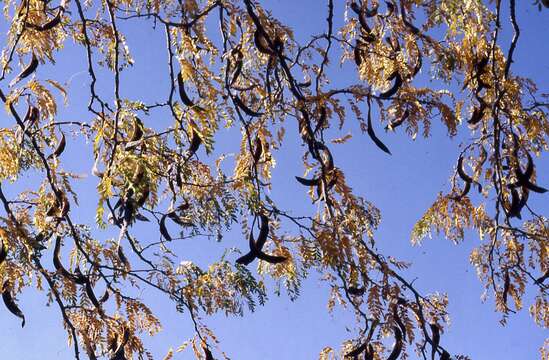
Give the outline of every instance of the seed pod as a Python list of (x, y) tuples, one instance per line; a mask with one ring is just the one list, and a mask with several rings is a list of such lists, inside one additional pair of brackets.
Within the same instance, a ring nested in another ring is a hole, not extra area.
[(394, 76), (394, 83), (392, 87), (386, 91), (380, 94), (379, 97), (382, 99), (387, 99), (395, 95), (403, 84), (403, 81), (401, 75), (397, 72)]
[(320, 179), (318, 178), (308, 179), (296, 176), (295, 175), (296, 180), (301, 184), (305, 186), (318, 186), (320, 183)]
[(454, 200), (459, 201), (464, 197), (467, 195), (470, 190), (471, 186), (471, 183), (469, 182), (465, 182), (465, 184), (464, 188), (460, 194), (456, 196), (450, 196), (450, 199)]
[(385, 129), (386, 130), (390, 130), (392, 131), (398, 127), (403, 124), (404, 121), (408, 118), (410, 113), (408, 109), (406, 109), (404, 113), (400, 119), (393, 121), (386, 126)]
[(167, 230), (165, 223), (165, 222), (167, 215), (163, 215), (159, 223), (160, 231), (161, 235), (168, 241), (172, 241), (172, 238)]
[(194, 155), (199, 148), (202, 142), (202, 140), (198, 132), (192, 127), (190, 128), (191, 134), (191, 140), (189, 146), (187, 158), (188, 159)]
[(53, 259), (54, 268), (56, 269), (57, 273), (61, 274), (64, 277), (73, 281), (75, 281), (76, 277), (64, 268), (60, 260), (59, 256), (61, 248), (61, 238), (60, 236), (56, 236), (55, 244), (54, 248)]
[(9, 285), (9, 280), (6, 280), (3, 285), (3, 289), (2, 296), (4, 303), (7, 309), (14, 315), (22, 319), (22, 325), (20, 326), (24, 327), (25, 323), (25, 317), (24, 315), (13, 298), (11, 294), (10, 283)]
[(143, 127), (144, 126), (142, 122), (139, 118), (135, 117), (133, 119), (132, 132), (130, 137), (129, 142), (133, 142), (138, 141), (142, 139), (144, 134)]
[(214, 360), (213, 354), (212, 354), (207, 345), (203, 344), (202, 343), (202, 348), (204, 352), (205, 356), (205, 360)]
[(117, 250), (117, 254), (119, 259), (124, 266), (126, 268), (130, 268), (130, 263), (124, 253), (123, 248), (121, 245), (118, 245)]
[(104, 314), (103, 310), (93, 291), (93, 288), (89, 279), (86, 279), (85, 286), (85, 290), (86, 294), (91, 302), (96, 308), (101, 315), (103, 316)]
[(278, 264), (286, 261), (288, 259), (287, 258), (283, 256), (279, 256), (269, 255), (262, 252), (259, 252), (257, 256), (259, 259), (267, 262), (271, 264)]
[(203, 108), (195, 104), (190, 98), (186, 92), (184, 85), (183, 77), (181, 72), (179, 72), (177, 78), (178, 84), (178, 88), (181, 100), (184, 104), (192, 109), (200, 112), (205, 111)]
[(393, 312), (393, 317), (396, 323), (401, 331), (403, 336), (403, 340), (406, 341), (406, 328), (400, 317), (398, 312), (398, 308), (396, 304), (393, 304), (392, 308)]
[(254, 43), (259, 52), (268, 55), (274, 55), (274, 54), (273, 50), (269, 47), (268, 43), (264, 36), (263, 32), (258, 28), (254, 33)]
[(38, 108), (33, 106), (29, 106), (27, 110), (27, 112), (25, 116), (24, 121), (27, 125), (27, 128), (31, 127), (39, 118), (39, 110)]
[(372, 345), (370, 344), (369, 343), (368, 348), (365, 353), (364, 360), (374, 360), (374, 350)]
[(250, 251), (246, 254), (235, 261), (240, 264), (247, 265), (253, 261), (256, 257), (272, 264), (277, 264), (285, 261), (288, 259), (286, 257), (269, 255), (262, 252), (262, 249), (266, 242), (268, 237), (269, 231), (269, 218), (262, 214), (260, 215), (261, 223), (260, 230), (257, 241), (254, 240), (252, 231), (250, 232), (249, 243), (250, 247)]
[(312, 83), (311, 79), (306, 80), (308, 81), (302, 82), (297, 84), (298, 87), (303, 88), (307, 88), (311, 86), (312, 84)]
[(110, 292), (109, 294), (108, 288), (107, 288), (102, 296), (99, 300), (100, 303), (102, 304), (106, 302), (106, 300), (107, 302), (110, 296)]
[(363, 61), (363, 53), (358, 41), (357, 42), (354, 48), (354, 60), (358, 68), (359, 66), (359, 69)]
[(544, 274), (535, 280), (535, 283), (539, 285), (542, 285), (547, 278), (549, 278), (549, 270), (547, 270)]
[(468, 175), (466, 173), (463, 166), (463, 155), (461, 155), (458, 160), (457, 168), (457, 172), (461, 179), (467, 183), (472, 183), (473, 181), (473, 179)]
[(20, 81), (29, 76), (37, 69), (38, 65), (39, 64), (35, 54), (33, 53), (32, 52), (32, 57), (30, 62), (22, 71), (18, 76), (11, 81), (9, 85), (13, 86)]
[(317, 133), (318, 131), (326, 126), (327, 122), (327, 110), (325, 106), (322, 106), (320, 109), (320, 114), (319, 119), (317, 123), (313, 132), (313, 133)]
[(360, 345), (353, 350), (346, 354), (345, 357), (354, 358), (356, 359), (358, 356), (359, 355), (367, 349), (368, 343), (364, 343)]
[(246, 115), (254, 117), (260, 117), (264, 114), (263, 113), (254, 111), (245, 104), (244, 103), (239, 97), (235, 95), (234, 98), (235, 104), (242, 110), (243, 110)]
[(451, 360), (451, 355), (445, 350), (444, 349), (440, 357), (440, 360)]
[(518, 181), (514, 184), (512, 184), (513, 187), (522, 186), (527, 188), (537, 193), (544, 193), (548, 191), (548, 190), (535, 184), (531, 182), (531, 178), (533, 174), (534, 170), (534, 165), (533, 160), (529, 152), (526, 151), (527, 159), (527, 168), (523, 173), (518, 163), (515, 170), (516, 176)]
[(376, 145), (377, 146), (383, 151), (388, 154), (391, 155), (390, 151), (387, 147), (376, 135), (373, 129), (373, 127), (371, 119), (371, 109), (369, 106), (368, 111), (368, 125), (367, 132), (369, 136)]
[(256, 257), (256, 251), (254, 251), (255, 243), (255, 241), (251, 232), (250, 231), (249, 240), (250, 251), (236, 260), (236, 263), (240, 264), (245, 266), (248, 265), (254, 261)]
[(0, 238), (0, 265), (4, 262), (6, 258), (8, 253), (4, 242), (3, 239)]
[(26, 22), (25, 25), (26, 27), (40, 32), (50, 30), (59, 25), (62, 19), (62, 15), (64, 11), (64, 7), (60, 7), (57, 12), (56, 16), (47, 22), (41, 25), (34, 24)]
[(65, 148), (66, 144), (66, 141), (64, 133), (61, 133), (61, 139), (58, 144), (56, 148), (53, 153), (48, 156), (48, 159), (55, 158), (59, 157), (63, 152)]
[(396, 360), (399, 356), (402, 350), (402, 335), (400, 330), (396, 327), (393, 328), (395, 335), (395, 344), (387, 360)]
[(360, 296), (364, 295), (365, 291), (365, 288), (363, 287), (348, 286), (347, 292), (351, 295), (356, 296)]
[(237, 58), (235, 71), (233, 73), (232, 78), (230, 82), (230, 86), (232, 86), (238, 79), (242, 71), (243, 65), (243, 55), (242, 53), (238, 48), (235, 52)]
[(477, 107), (474, 109), (470, 119), (469, 118), (468, 122), (470, 125), (475, 125), (481, 121), (484, 115), (484, 110), (482, 106), (481, 107)]
[(432, 334), (432, 355), (431, 353), (432, 360), (434, 360), (437, 348), (438, 348), (440, 341), (440, 330), (437, 324), (435, 324), (431, 323), (430, 326)]

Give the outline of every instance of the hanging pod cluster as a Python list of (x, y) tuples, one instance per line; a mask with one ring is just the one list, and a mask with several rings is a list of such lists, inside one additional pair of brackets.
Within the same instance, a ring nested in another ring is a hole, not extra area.
[(269, 232), (269, 218), (263, 214), (259, 214), (260, 222), (260, 231), (257, 240), (255, 240), (253, 234), (253, 230), (250, 231), (249, 240), (249, 245), (250, 249), (248, 253), (241, 257), (236, 260), (237, 263), (243, 265), (248, 265), (252, 262), (257, 258), (264, 261), (268, 262), (272, 264), (278, 264), (283, 262), (287, 260), (287, 258), (282, 256), (276, 256), (267, 254), (263, 252), (263, 248), (268, 238)]

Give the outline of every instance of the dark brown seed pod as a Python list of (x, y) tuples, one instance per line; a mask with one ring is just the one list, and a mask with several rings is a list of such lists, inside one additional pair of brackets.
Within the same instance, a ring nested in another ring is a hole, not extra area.
[(312, 83), (311, 79), (308, 79), (307, 81), (296, 84), (301, 88), (307, 88), (311, 86), (312, 84)]
[(61, 248), (61, 238), (60, 236), (56, 236), (55, 244), (54, 248), (53, 259), (54, 268), (56, 269), (57, 273), (61, 274), (64, 277), (73, 281), (75, 281), (76, 277), (64, 268), (64, 267), (61, 262), (59, 257)]
[(296, 176), (295, 175), (296, 180), (301, 184), (305, 186), (318, 186), (320, 183), (320, 179), (318, 178), (308, 179)]
[(387, 99), (395, 95), (403, 84), (403, 81), (401, 75), (397, 72), (394, 76), (394, 83), (392, 87), (386, 91), (380, 94), (379, 97), (382, 99)]
[(385, 1), (387, 8), (387, 13), (383, 14), (384, 15), (379, 15), (380, 17), (385, 18), (391, 17), (394, 13), (396, 9), (394, 4), (388, 1)]
[(348, 286), (347, 292), (351, 295), (356, 296), (360, 296), (364, 295), (365, 291), (365, 288), (363, 287)]
[(27, 112), (25, 116), (24, 121), (27, 125), (27, 127), (31, 127), (39, 118), (39, 110), (38, 108), (33, 106), (29, 106), (27, 110)]
[(205, 110), (201, 107), (195, 104), (190, 98), (186, 92), (184, 84), (183, 77), (181, 72), (179, 72), (177, 78), (178, 84), (178, 88), (180, 96), (181, 101), (187, 106), (192, 109), (201, 112)]
[(451, 355), (445, 350), (444, 349), (440, 357), (440, 360), (451, 360)]
[(471, 183), (473, 182), (473, 179), (468, 175), (466, 173), (463, 166), (463, 155), (461, 155), (458, 160), (457, 168), (457, 172), (459, 176), (464, 182)]
[(86, 279), (85, 286), (85, 290), (86, 294), (91, 302), (102, 316), (104, 313), (102, 308), (93, 291), (93, 288), (89, 279)]
[(3, 239), (0, 238), (0, 265), (4, 262), (7, 257), (8, 252), (4, 242)]
[(130, 268), (130, 263), (125, 254), (121, 245), (118, 245), (117, 250), (117, 254), (119, 259), (124, 266), (126, 268)]
[(368, 125), (367, 132), (372, 141), (383, 151), (388, 154), (391, 155), (391, 153), (387, 146), (377, 137), (373, 129), (373, 127), (371, 117), (371, 109), (369, 106), (368, 113)]
[(161, 235), (168, 241), (172, 241), (172, 238), (167, 230), (165, 222), (166, 220), (167, 215), (163, 215), (159, 223), (160, 231)]
[(209, 349), (207, 345), (203, 344), (202, 347), (205, 356), (205, 360), (214, 360), (213, 354), (212, 353)]
[(32, 53), (32, 57), (30, 62), (22, 71), (18, 76), (11, 81), (9, 85), (13, 86), (20, 81), (29, 76), (37, 69), (39, 62), (34, 53)]
[(187, 158), (188, 159), (194, 155), (199, 148), (202, 143), (202, 139), (197, 131), (192, 128), (191, 126), (191, 140), (189, 146)]
[(374, 360), (374, 350), (372, 345), (370, 344), (369, 343), (368, 348), (365, 353), (364, 360)]
[(254, 240), (252, 232), (250, 232), (249, 243), (250, 247), (250, 251), (246, 254), (235, 261), (240, 264), (247, 265), (253, 261), (256, 257), (272, 264), (277, 264), (286, 261), (286, 257), (269, 255), (262, 252), (262, 249), (266, 242), (268, 237), (269, 231), (269, 218), (261, 213), (260, 217), (261, 221), (260, 230), (257, 241)]
[(394, 327), (393, 330), (395, 334), (395, 344), (387, 360), (395, 360), (399, 357), (402, 350), (402, 335), (400, 330), (396, 327)]
[(254, 111), (245, 104), (244, 103), (239, 97), (235, 95), (234, 97), (234, 101), (237, 106), (247, 115), (253, 117), (260, 117), (264, 114), (263, 113)]
[(403, 124), (405, 120), (409, 117), (410, 113), (408, 109), (406, 109), (402, 116), (398, 119), (389, 123), (385, 128), (385, 130), (390, 130), (392, 131)]
[(62, 17), (64, 11), (64, 7), (60, 7), (57, 12), (56, 16), (47, 22), (41, 25), (36, 24), (28, 23), (25, 24), (26, 27), (37, 31), (45, 31), (53, 29), (55, 27), (61, 23)]
[(356, 358), (367, 349), (368, 343), (363, 343), (351, 351), (346, 354), (345, 355), (346, 358)]
[(142, 122), (139, 118), (135, 117), (133, 118), (132, 131), (129, 141), (129, 142), (133, 142), (141, 140), (143, 138), (144, 132), (143, 130), (144, 126)]
[(358, 40), (354, 48), (354, 60), (358, 68), (359, 66), (359, 69), (363, 61), (363, 53), (362, 48), (361, 50)]
[(257, 256), (259, 259), (267, 262), (271, 264), (277, 264), (285, 262), (287, 259), (287, 258), (283, 256), (279, 256), (269, 255), (262, 252), (259, 252)]
[(542, 285), (545, 281), (545, 280), (549, 278), (549, 270), (547, 270), (544, 274), (535, 280), (535, 283), (539, 285)]
[(461, 193), (456, 196), (450, 196), (450, 199), (457, 201), (459, 201), (464, 197), (467, 195), (470, 190), (471, 186), (471, 183), (469, 182), (465, 182), (465, 184), (464, 188)]
[(432, 360), (436, 359), (435, 358), (435, 355), (440, 342), (440, 330), (437, 324), (430, 323), (430, 327), (432, 334), (432, 344), (431, 342), (432, 349), (431, 356)]
[(82, 273), (79, 267), (77, 266), (75, 269), (75, 273), (74, 277), (75, 279), (75, 283), (76, 283), (80, 285), (84, 285), (88, 281), (87, 277), (83, 274)]
[(396, 304), (392, 305), (393, 317), (397, 325), (401, 331), (402, 332), (403, 340), (406, 341), (406, 332), (407, 334), (406, 328), (398, 312), (398, 308)]
[(250, 231), (249, 240), (250, 251), (236, 260), (236, 263), (240, 264), (245, 266), (248, 265), (254, 261), (256, 257), (256, 251), (254, 251), (255, 245), (255, 241), (251, 232)]
[(59, 156), (62, 154), (65, 149), (66, 145), (66, 141), (64, 133), (61, 133), (61, 138), (56, 148), (53, 153), (48, 156), (48, 159), (60, 157)]
[(273, 50), (269, 47), (268, 43), (263, 33), (260, 29), (256, 29), (254, 33), (254, 43), (256, 47), (259, 52), (268, 55), (274, 55), (274, 54)]
[(317, 133), (320, 129), (324, 128), (327, 124), (327, 119), (328, 121), (327, 114), (327, 110), (325, 106), (322, 106), (320, 109), (320, 115), (317, 123), (313, 132), (313, 133)]
[(23, 313), (18, 306), (11, 294), (11, 287), (9, 283), (9, 280), (6, 280), (3, 285), (3, 289), (2, 296), (4, 303), (7, 309), (14, 315), (18, 317), (22, 320), (22, 325), (20, 326), (24, 327), (25, 323), (25, 317)]
[(521, 219), (521, 213), (520, 215), (521, 205), (521, 198), (517, 190), (513, 188), (511, 190), (510, 188), (511, 198), (511, 203), (509, 204), (505, 202), (504, 203), (504, 208), (506, 209), (507, 215), (510, 218), (516, 217), (520, 219)]
[(232, 78), (230, 82), (230, 86), (234, 85), (234, 84), (238, 79), (240, 76), (242, 72), (243, 66), (243, 55), (241, 51), (240, 50), (236, 50), (236, 56), (237, 58), (235, 71), (233, 73)]
[(534, 170), (534, 165), (533, 160), (529, 152), (526, 152), (527, 160), (527, 166), (525, 171), (523, 172), (521, 168), (519, 163), (515, 170), (517, 180), (518, 181), (510, 186), (515, 187), (522, 186), (528, 188), (528, 189), (537, 193), (544, 193), (548, 191), (548, 190), (535, 184), (531, 182), (531, 180)]
[(107, 302), (110, 296), (110, 292), (109, 294), (108, 288), (107, 290), (106, 288), (104, 293), (99, 300), (100, 303), (102, 304), (106, 302), (106, 300)]
[(470, 119), (468, 121), (469, 124), (474, 126), (475, 125), (477, 124), (483, 119), (484, 115), (484, 106), (482, 105), (479, 107), (477, 107), (474, 109)]

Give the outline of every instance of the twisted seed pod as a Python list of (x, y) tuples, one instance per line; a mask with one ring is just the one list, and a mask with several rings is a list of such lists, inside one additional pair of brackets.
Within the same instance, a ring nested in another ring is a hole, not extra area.
[(254, 43), (259, 52), (268, 55), (274, 55), (274, 54), (273, 50), (269, 47), (268, 43), (264, 36), (263, 32), (258, 28), (254, 33)]
[(374, 360), (374, 350), (372, 345), (370, 344), (369, 343), (368, 348), (365, 353), (364, 360)]
[(242, 110), (243, 110), (246, 115), (253, 117), (260, 117), (264, 114), (263, 113), (254, 111), (245, 104), (244, 103), (239, 97), (235, 95), (234, 98), (235, 104)]
[(142, 122), (139, 118), (135, 117), (133, 118), (132, 131), (129, 141), (130, 142), (138, 141), (142, 139), (144, 134), (143, 127), (144, 126)]
[(197, 132), (192, 126), (190, 130), (191, 132), (191, 139), (188, 151), (187, 159), (190, 159), (196, 152), (199, 148), (202, 143), (202, 140), (198, 132)]
[(371, 117), (371, 108), (369, 105), (368, 110), (368, 125), (367, 132), (372, 141), (383, 151), (388, 154), (391, 155), (391, 153), (387, 146), (377, 137), (373, 129), (373, 127)]
[(484, 112), (485, 106), (484, 104), (481, 104), (481, 106), (474, 109), (470, 119), (468, 121), (469, 124), (474, 126), (480, 122), (484, 116)]
[(103, 316), (104, 314), (103, 310), (93, 291), (93, 288), (89, 279), (86, 279), (85, 286), (85, 290), (86, 294), (91, 302), (96, 308), (101, 315)]
[(458, 160), (457, 168), (457, 172), (461, 179), (466, 182), (468, 183), (472, 183), (473, 181), (473, 179), (467, 174), (466, 173), (463, 166), (463, 155), (461, 155)]
[(53, 153), (48, 156), (48, 159), (55, 158), (59, 157), (63, 152), (65, 150), (66, 144), (66, 139), (64, 133), (61, 133), (61, 138), (56, 148)]
[(64, 8), (60, 7), (57, 12), (56, 16), (47, 22), (41, 25), (34, 24), (30, 23), (25, 23), (26, 27), (40, 32), (50, 30), (60, 24), (64, 10)]
[(430, 326), (432, 334), (432, 351), (431, 355), (432, 360), (434, 360), (437, 348), (438, 348), (440, 341), (440, 330), (438, 326), (438, 325), (431, 323)]
[(0, 238), (0, 265), (4, 262), (7, 257), (7, 250), (4, 242), (3, 239)]
[(108, 301), (108, 300), (110, 296), (110, 292), (109, 294), (108, 288), (107, 288), (102, 296), (99, 300), (100, 303), (106, 303), (104, 302)]
[(394, 76), (394, 83), (392, 87), (386, 91), (380, 94), (379, 97), (382, 99), (387, 99), (395, 95), (403, 84), (403, 80), (400, 74), (397, 72)]
[(260, 161), (262, 153), (263, 153), (263, 146), (261, 141), (259, 137), (256, 137), (254, 145), (254, 149), (252, 157), (253, 157), (254, 163), (258, 163)]
[(62, 276), (73, 281), (75, 281), (76, 280), (76, 276), (72, 274), (68, 271), (65, 269), (60, 260), (59, 256), (61, 248), (61, 238), (60, 236), (56, 236), (55, 246), (54, 247), (53, 260), (54, 268), (56, 269), (57, 273), (61, 274)]
[(130, 263), (125, 254), (124, 255), (123, 247), (120, 245), (118, 245), (117, 249), (117, 253), (118, 257), (122, 264), (124, 264), (125, 268), (130, 268)]
[(507, 299), (510, 286), (510, 278), (509, 273), (506, 269), (504, 277), (504, 285), (502, 293), (502, 296), (505, 307), (507, 308)]
[(347, 292), (351, 295), (356, 296), (360, 296), (364, 295), (365, 291), (365, 289), (364, 287), (360, 287), (350, 286), (349, 288), (348, 286)]
[(440, 357), (440, 360), (451, 360), (451, 355), (445, 350), (444, 349)]
[(22, 71), (18, 76), (11, 81), (9, 85), (13, 86), (19, 82), (20, 81), (29, 76), (37, 69), (38, 65), (39, 64), (35, 54), (33, 53), (32, 52), (32, 57), (30, 62)]
[(4, 303), (7, 309), (14, 315), (22, 319), (22, 325), (20, 326), (24, 327), (25, 323), (25, 317), (24, 315), (13, 298), (11, 294), (9, 280), (6, 280), (3, 285), (3, 289), (2, 296)]
[(459, 201), (464, 197), (467, 195), (470, 190), (471, 186), (471, 183), (469, 182), (465, 182), (465, 184), (464, 188), (461, 193), (456, 196), (450, 196), (450, 199), (454, 200)]
[(393, 312), (393, 317), (396, 323), (400, 329), (402, 333), (403, 337), (403, 340), (406, 341), (406, 328), (401, 319), (398, 312), (398, 308), (396, 304), (394, 304), (392, 308)]
[(236, 66), (235, 70), (232, 76), (232, 78), (230, 82), (230, 86), (234, 85), (234, 84), (238, 79), (241, 74), (243, 67), (243, 55), (241, 51), (240, 50), (236, 50), (237, 59)]
[(160, 231), (161, 235), (168, 241), (172, 241), (172, 238), (167, 230), (165, 222), (167, 215), (163, 215), (159, 223)]
[(190, 98), (186, 92), (184, 85), (183, 77), (181, 72), (179, 72), (177, 78), (178, 84), (178, 88), (181, 100), (184, 104), (192, 109), (200, 112), (205, 111), (203, 108), (195, 104)]
[(396, 327), (393, 328), (395, 335), (395, 344), (387, 360), (396, 360), (399, 356), (402, 350), (402, 335), (400, 330)]
[(295, 175), (296, 180), (301, 184), (305, 186), (318, 186), (320, 183), (320, 179), (318, 178), (308, 179), (296, 176)]
[(386, 130), (390, 130), (392, 131), (404, 123), (405, 120), (409, 117), (410, 113), (408, 109), (406, 109), (404, 113), (400, 119), (393, 121), (386, 126), (385, 129)]
[(345, 353), (345, 357), (357, 358), (358, 356), (359, 355), (367, 349), (368, 343), (364, 343), (360, 345), (353, 350), (346, 354)]
[(247, 265), (253, 261), (256, 257), (272, 264), (277, 264), (283, 262), (287, 260), (284, 256), (275, 256), (266, 254), (261, 251), (266, 242), (268, 237), (269, 231), (269, 218), (261, 213), (260, 218), (261, 220), (260, 231), (256, 242), (253, 238), (252, 232), (250, 232), (250, 236), (249, 240), (250, 246), (250, 251), (246, 254), (238, 259), (237, 259), (236, 263)]
[(526, 151), (527, 159), (527, 168), (523, 173), (518, 163), (515, 171), (518, 181), (514, 184), (511, 185), (514, 187), (523, 186), (534, 192), (539, 193), (544, 193), (548, 191), (548, 190), (533, 183), (532, 183), (531, 179), (533, 175), (534, 169), (534, 165), (533, 160), (529, 152)]
[(203, 350), (205, 355), (205, 360), (214, 360), (213, 354), (211, 352), (208, 347), (208, 346), (203, 344), (202, 347)]

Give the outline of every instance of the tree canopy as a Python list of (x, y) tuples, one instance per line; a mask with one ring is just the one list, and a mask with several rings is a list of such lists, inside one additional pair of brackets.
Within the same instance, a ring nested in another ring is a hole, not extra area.
[[(487, 296), (493, 296), (502, 322), (523, 309), (524, 293), (534, 292), (533, 301), (526, 306), (536, 324), (548, 328), (549, 220), (530, 201), (547, 197), (547, 184), (540, 183), (536, 164), (549, 145), (549, 95), (534, 81), (514, 72), (515, 51), (521, 39), (521, 26), (516, 15), (516, 6), (549, 7), (545, 0), (527, 4), (513, 0), (396, 0), (318, 1), (326, 16), (318, 34), (298, 34), (260, 1), (246, 0), (60, 0), (3, 0), (7, 27), (1, 59), (0, 98), (5, 106), (0, 139), (0, 289), (6, 309), (25, 326), (36, 310), (23, 307), (16, 299), (34, 286), (56, 307), (76, 359), (171, 358), (189, 346), (200, 359), (239, 357), (223, 353), (223, 342), (207, 324), (207, 317), (216, 313), (239, 316), (266, 302), (268, 293), (285, 291), (291, 299), (298, 298), (303, 281), (315, 273), (329, 284), (328, 310), (341, 306), (354, 315), (355, 334), (338, 347), (319, 349), (319, 358), (404, 359), (415, 351), (421, 359), (468, 359), (467, 355), (446, 345), (444, 334), (450, 320), (444, 293), (424, 294), (404, 272), (411, 265), (379, 249), (375, 238), (382, 214), (373, 202), (352, 190), (333, 152), (361, 133), (381, 152), (392, 154), (384, 139), (399, 131), (412, 139), (431, 136), (434, 124), (442, 124), (451, 138), (464, 134), (446, 192), (433, 193), (434, 203), (421, 214), (410, 236), (414, 245), (435, 233), (459, 244), (469, 231), (481, 241), (469, 256)], [(152, 44), (134, 50), (125, 39), (140, 27), (164, 34), (162, 61), (157, 64), (167, 85), (163, 93), (137, 98), (132, 95), (132, 69)], [(193, 325), (196, 335), (167, 354), (153, 354), (144, 347), (143, 336), (161, 331), (163, 321), (150, 308), (151, 299), (140, 295), (143, 288), (167, 298)], [(302, 165), (302, 174), (288, 174), (303, 190), (287, 195), (312, 204), (306, 214), (279, 205), (272, 195), (278, 184), (272, 180), (283, 147)], [(224, 251), (206, 264), (178, 260), (183, 242), (199, 248), (209, 239)], [(55, 61), (68, 56), (86, 65), (87, 73), (75, 80), (85, 82), (86, 99), (76, 99), (67, 74)], [(70, 170), (67, 151), (90, 163), (89, 177)], [(87, 118), (77, 119), (60, 116), (63, 106), (86, 108)], [(230, 244), (223, 235), (236, 227), (242, 238)], [(353, 76), (334, 81), (341, 68), (351, 68)], [(549, 341), (539, 345), (542, 359), (549, 357)], [(83, 203), (93, 202), (93, 212), (78, 211)], [(143, 229), (154, 229), (155, 237), (143, 236)], [(357, 132), (341, 131), (350, 122)], [(222, 139), (222, 129), (232, 130)]]

